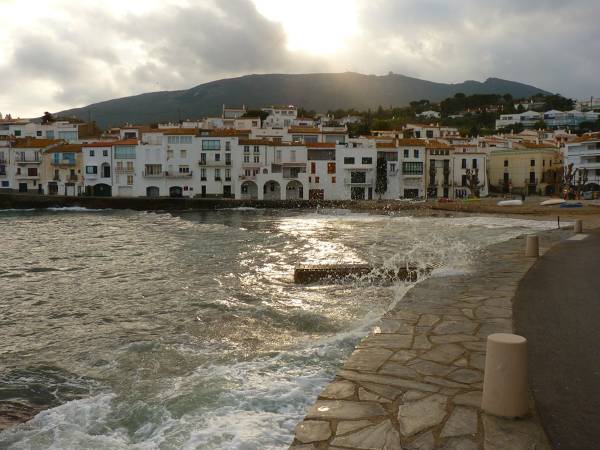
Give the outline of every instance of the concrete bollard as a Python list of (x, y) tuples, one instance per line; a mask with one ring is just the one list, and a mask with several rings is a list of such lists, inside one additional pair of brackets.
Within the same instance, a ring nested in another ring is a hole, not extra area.
[(530, 235), (526, 236), (526, 250), (525, 252), (527, 257), (535, 257), (535, 258), (539, 257), (539, 239), (537, 235)]
[(513, 334), (503, 333), (488, 335), (485, 365), (482, 408), (486, 413), (503, 417), (521, 417), (528, 413), (529, 407), (527, 375), (527, 341), (524, 337)]
[(583, 222), (581, 219), (577, 219), (575, 222), (574, 228), (574, 232), (579, 234), (583, 232)]

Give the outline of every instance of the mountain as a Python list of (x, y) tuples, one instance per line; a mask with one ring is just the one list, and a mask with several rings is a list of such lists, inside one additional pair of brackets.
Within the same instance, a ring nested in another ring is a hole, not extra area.
[(467, 94), (512, 94), (514, 98), (528, 97), (537, 93), (548, 93), (531, 85), (489, 77), (484, 83), (471, 80), (456, 84), (437, 83), (391, 73), (385, 76), (367, 75), (348, 72), (342, 73), (288, 74), (250, 75), (205, 83), (186, 90), (153, 92), (95, 103), (85, 107), (66, 110), (56, 114), (63, 116), (74, 116), (86, 121), (90, 116), (100, 127), (117, 126), (125, 122), (136, 123), (149, 123), (163, 121), (175, 121), (179, 119), (197, 119), (203, 116), (221, 115), (222, 105), (239, 106), (243, 104), (250, 108), (257, 108), (274, 104), (295, 105), (320, 112), (341, 108), (345, 109), (354, 108), (361, 110), (383, 106), (406, 106), (410, 101), (424, 99), (438, 102), (459, 92)]

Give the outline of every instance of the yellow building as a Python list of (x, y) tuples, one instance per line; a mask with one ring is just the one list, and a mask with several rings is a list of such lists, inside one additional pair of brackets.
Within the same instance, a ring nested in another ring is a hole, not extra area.
[(525, 143), (515, 144), (515, 148), (493, 149), (489, 155), (489, 183), (498, 191), (506, 193), (511, 192), (517, 194), (524, 193), (528, 195), (539, 194), (546, 194), (550, 180), (546, 180), (546, 175), (549, 170), (561, 167), (563, 163), (561, 154), (557, 148), (548, 147), (547, 145), (523, 142)]
[(41, 175), (41, 183), (43, 187), (44, 193), (51, 195), (60, 195), (71, 196), (80, 195), (83, 190), (83, 181), (82, 172), (83, 162), (82, 145), (62, 143), (57, 146), (48, 149), (43, 152)]

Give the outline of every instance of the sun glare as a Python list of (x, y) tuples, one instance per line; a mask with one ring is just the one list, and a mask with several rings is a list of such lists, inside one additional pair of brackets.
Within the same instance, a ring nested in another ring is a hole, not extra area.
[(270, 20), (281, 23), (286, 33), (288, 51), (299, 51), (317, 55), (323, 55), (335, 53), (344, 47), (350, 38), (357, 34), (357, 9), (356, 0), (305, 0), (301, 2), (290, 0), (253, 0), (259, 12)]

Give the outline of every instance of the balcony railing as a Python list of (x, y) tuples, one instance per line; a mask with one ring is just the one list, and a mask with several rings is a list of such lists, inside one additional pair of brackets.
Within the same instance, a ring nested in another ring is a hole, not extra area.
[(239, 178), (240, 181), (252, 181), (256, 180), (256, 175), (240, 175)]
[(230, 166), (231, 166), (232, 163), (231, 160), (226, 160), (225, 163), (225, 165)]
[(192, 177), (193, 173), (193, 171), (188, 172), (184, 173), (180, 172), (171, 172), (167, 171), (166, 173), (165, 171), (165, 176), (169, 178), (187, 178)]
[(17, 164), (23, 164), (34, 163), (38, 164), (42, 162), (41, 161), (39, 158), (17, 158), (16, 161)]
[(37, 175), (19, 174), (18, 174), (14, 176), (17, 179), (36, 179), (40, 178), (39, 174)]
[(222, 181), (221, 178), (222, 177), (215, 177), (214, 180), (217, 181)]
[(158, 172), (152, 172), (144, 171), (143, 174), (144, 177), (153, 178), (165, 177), (165, 172), (162, 171)]
[(226, 182), (230, 182), (231, 181), (231, 177), (225, 177), (225, 180)]
[(115, 173), (120, 174), (128, 173), (132, 173), (134, 172), (134, 168), (126, 168), (120, 167), (122, 168), (116, 167), (115, 169)]
[(67, 160), (52, 160), (51, 163), (51, 165), (56, 166), (74, 166), (76, 165), (75, 161)]
[(368, 177), (364, 179), (353, 179), (350, 177), (345, 177), (343, 182), (347, 185), (362, 186), (369, 186), (373, 185), (373, 178)]
[(207, 181), (207, 177), (201, 177), (201, 181)]
[(6, 164), (7, 162), (8, 161), (4, 158), (0, 158), (0, 164)]

